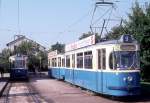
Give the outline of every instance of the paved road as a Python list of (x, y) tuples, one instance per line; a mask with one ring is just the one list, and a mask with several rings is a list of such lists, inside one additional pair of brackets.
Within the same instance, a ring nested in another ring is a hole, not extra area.
[(34, 91), (34, 89), (32, 87), (28, 82), (10, 82), (7, 86), (3, 94), (3, 95), (0, 99), (0, 103), (49, 103), (47, 102), (42, 98), (40, 97), (36, 91)]
[(31, 83), (34, 87), (39, 93), (42, 97), (50, 103), (125, 103), (123, 102), (130, 103), (150, 103), (150, 94), (142, 94), (142, 95), (138, 97), (130, 98), (114, 99), (116, 100), (109, 98), (111, 97), (106, 97), (94, 94), (95, 93), (91, 93), (71, 85), (68, 83), (62, 81), (54, 80), (56, 79), (51, 79), (46, 76), (43, 76), (43, 78), (41, 78), (42, 76), (38, 78), (38, 77), (33, 76), (30, 80)]
[[(131, 103), (150, 103), (150, 94), (146, 94), (139, 96), (141, 97), (136, 97), (128, 99), (128, 98), (113, 100), (109, 97), (106, 97), (94, 94), (95, 93), (88, 92), (84, 90), (82, 90), (78, 87), (73, 86), (68, 83), (61, 81), (60, 81), (53, 79), (48, 78), (48, 76), (44, 74), (45, 75), (38, 76), (32, 75), (30, 79), (30, 84), (30, 88), (28, 86), (27, 83), (22, 82), (18, 82), (14, 83), (13, 84), (10, 89), (8, 98), (9, 102), (10, 103), (124, 103), (122, 102)], [(3, 102), (5, 99), (6, 95), (4, 95), (3, 98), (0, 99), (0, 103), (5, 103)], [(40, 102), (36, 102), (32, 99), (37, 98), (41, 101)], [(32, 91), (30, 91), (30, 90), (31, 87)]]
[(82, 90), (79, 88), (74, 87), (66, 83), (59, 81), (51, 79), (46, 79), (40, 80), (32, 79), (33, 84), (40, 93), (41, 95), (42, 96), (51, 103), (85, 103), (83, 102), (88, 103), (116, 103), (116, 101), (111, 101), (113, 100), (106, 99), (102, 97), (97, 96), (93, 96), (93, 95), (83, 90)]

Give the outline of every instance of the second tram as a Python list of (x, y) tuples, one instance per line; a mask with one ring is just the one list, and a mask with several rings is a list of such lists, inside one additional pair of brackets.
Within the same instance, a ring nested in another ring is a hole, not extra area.
[(9, 57), (10, 67), (10, 79), (28, 79), (28, 74), (27, 61), (28, 57), (26, 55), (22, 55), (18, 54), (16, 55), (14, 55)]

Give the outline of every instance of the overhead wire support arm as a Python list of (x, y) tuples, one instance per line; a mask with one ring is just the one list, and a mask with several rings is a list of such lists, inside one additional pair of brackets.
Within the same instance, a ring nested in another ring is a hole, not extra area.
[(102, 6), (105, 5), (103, 6), (109, 5), (113, 5), (115, 3), (111, 2), (107, 2), (104, 0), (96, 2), (96, 5), (100, 5)]
[[(111, 18), (113, 11), (114, 8), (115, 10), (115, 3), (107, 0), (97, 0), (95, 3), (94, 11), (93, 11), (91, 23), (90, 28), (92, 33), (94, 34), (94, 32), (96, 33), (100, 32), (99, 33), (100, 37), (103, 37), (104, 34), (105, 36), (104, 32), (105, 30), (108, 35), (109, 31), (108, 32), (107, 27), (110, 21), (113, 21), (114, 19)], [(103, 10), (101, 15), (100, 16), (100, 17), (95, 18), (93, 17), (98, 15), (95, 14), (98, 8), (99, 9), (101, 10), (102, 8), (100, 7), (105, 7), (106, 10)], [(102, 19), (104, 20), (103, 21), (102, 25), (99, 24)], [(103, 18), (106, 16), (108, 16), (108, 17), (104, 19)], [(118, 21), (118, 20), (114, 20), (116, 21)], [(101, 31), (100, 29), (101, 27)], [(98, 32), (97, 31), (98, 29)]]
[(96, 5), (113, 5), (115, 3), (109, 2), (96, 2)]
[(105, 18), (103, 24), (102, 29), (100, 34), (100, 38), (103, 32), (106, 21)]

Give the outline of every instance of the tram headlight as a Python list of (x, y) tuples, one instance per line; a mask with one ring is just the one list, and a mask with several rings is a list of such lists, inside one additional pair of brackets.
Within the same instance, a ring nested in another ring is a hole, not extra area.
[(124, 76), (123, 80), (126, 81), (127, 80)]
[(126, 79), (130, 82), (133, 81), (133, 77), (130, 76)]

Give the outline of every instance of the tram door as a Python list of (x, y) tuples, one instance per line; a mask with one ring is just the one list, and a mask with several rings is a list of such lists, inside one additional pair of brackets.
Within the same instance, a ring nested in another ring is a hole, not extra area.
[(104, 74), (103, 70), (107, 69), (106, 68), (106, 49), (99, 49), (98, 52), (98, 57), (97, 55), (98, 59), (98, 66), (97, 79), (97, 87), (98, 91), (103, 93), (104, 81)]

